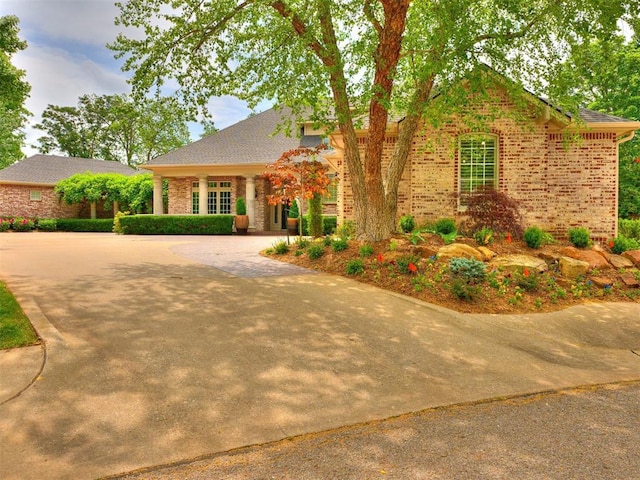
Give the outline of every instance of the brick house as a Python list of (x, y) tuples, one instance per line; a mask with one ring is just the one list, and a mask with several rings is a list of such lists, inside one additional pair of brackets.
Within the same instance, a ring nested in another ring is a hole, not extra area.
[[(506, 91), (497, 87), (492, 95), (494, 104), (478, 107), (505, 112), (481, 132), (471, 131), (464, 122), (451, 121), (437, 130), (424, 126), (414, 138), (409, 159), (399, 188), (398, 215), (412, 213), (419, 222), (446, 217), (462, 219), (465, 207), (452, 201), (459, 193), (471, 192), (480, 185), (492, 185), (520, 202), (525, 226), (537, 225), (562, 238), (571, 226), (587, 226), (595, 239), (609, 239), (617, 234), (618, 146), (632, 138), (640, 123), (584, 109), (580, 109), (579, 120), (559, 111), (532, 94), (525, 107), (510, 100)], [(299, 122), (298, 137), (273, 133), (287, 111), (278, 112), (272, 109), (244, 120), (215, 134), (153, 160), (143, 167), (154, 172), (155, 196), (161, 195), (162, 179), (169, 179), (169, 214), (188, 214), (233, 213), (235, 197), (245, 196), (253, 230), (278, 230), (282, 228), (282, 208), (269, 206), (265, 199), (270, 187), (261, 176), (265, 165), (272, 163), (285, 151), (300, 146), (313, 146), (321, 141), (324, 132), (313, 129), (310, 123)], [(333, 131), (327, 137), (334, 150), (324, 156), (340, 178), (335, 199), (325, 206), (326, 213), (335, 212), (341, 222), (351, 218), (353, 206), (349, 179), (341, 153), (342, 140), (339, 133)], [(400, 120), (389, 123), (384, 149), (388, 158), (395, 145)], [(366, 129), (358, 132), (363, 154), (366, 138)], [(520, 115), (508, 114), (519, 107)]]
[[(37, 154), (0, 170), (0, 216), (14, 216), (30, 218), (88, 218), (90, 214), (89, 205), (77, 204), (69, 205), (60, 201), (54, 191), (56, 183), (78, 173), (117, 173), (127, 175), (133, 175), (141, 173), (118, 162), (79, 158)], [(110, 210), (106, 210), (99, 205), (97, 213), (98, 217), (112, 217), (114, 213)]]
[[(538, 226), (558, 237), (566, 237), (568, 227), (584, 226), (589, 229), (594, 239), (606, 240), (617, 235), (619, 145), (633, 138), (635, 130), (640, 129), (639, 122), (580, 108), (579, 120), (555, 109), (538, 97), (528, 95), (527, 106), (516, 106), (504, 89), (496, 86), (492, 92), (493, 104), (479, 107), (487, 111), (504, 111), (505, 115), (500, 116), (481, 132), (471, 131), (464, 122), (452, 121), (437, 129), (423, 127), (414, 138), (409, 159), (403, 175), (398, 194), (398, 215), (411, 212), (418, 222), (450, 217), (460, 220), (464, 218), (464, 206), (454, 200), (464, 193), (470, 193), (480, 186), (492, 186), (518, 201), (525, 226)], [(338, 197), (339, 221), (348, 218), (352, 205), (350, 182), (343, 163), (340, 159), (336, 166), (342, 185)], [(397, 123), (388, 125), (385, 150), (390, 155), (396, 142), (398, 128)], [(366, 131), (360, 131), (361, 151), (364, 147)], [(519, 107), (519, 115), (507, 114)], [(340, 137), (332, 140), (339, 145)]]

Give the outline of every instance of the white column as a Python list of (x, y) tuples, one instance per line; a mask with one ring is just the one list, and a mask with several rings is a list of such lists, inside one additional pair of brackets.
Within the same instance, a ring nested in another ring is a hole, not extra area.
[(199, 176), (199, 215), (207, 215), (208, 211), (207, 209), (208, 193), (208, 185), (207, 176)]
[(249, 218), (249, 229), (255, 230), (256, 227), (255, 222), (255, 198), (256, 194), (255, 183), (255, 176), (246, 176), (246, 190), (245, 195), (247, 210), (247, 214)]
[(114, 217), (115, 217), (119, 210), (119, 205), (118, 201), (113, 201), (113, 211)]
[(153, 215), (164, 215), (163, 190), (163, 179), (161, 176), (157, 176), (153, 175)]

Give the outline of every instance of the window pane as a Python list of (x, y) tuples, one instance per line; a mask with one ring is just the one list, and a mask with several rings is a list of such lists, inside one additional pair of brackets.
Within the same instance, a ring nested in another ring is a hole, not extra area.
[(219, 207), (220, 214), (230, 214), (231, 212), (231, 192), (229, 191), (221, 191), (220, 194), (220, 209)]
[(199, 192), (193, 190), (192, 195), (192, 213), (195, 214), (199, 214)]
[[(474, 135), (464, 137), (460, 139), (459, 148), (459, 182), (461, 195), (468, 194), (483, 186), (494, 186), (496, 182), (496, 139), (493, 137)], [(461, 204), (466, 203), (462, 199)]]
[(208, 214), (217, 214), (217, 192), (213, 191), (215, 192), (208, 192), (207, 206)]

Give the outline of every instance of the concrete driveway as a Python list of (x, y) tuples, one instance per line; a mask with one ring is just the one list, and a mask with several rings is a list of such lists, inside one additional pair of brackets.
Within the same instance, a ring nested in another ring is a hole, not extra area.
[(256, 252), (277, 240), (272, 237), (142, 237), (105, 234), (16, 233), (0, 235), (0, 274), (20, 300), (45, 340), (45, 347), (26, 349), (24, 364), (15, 360), (21, 352), (12, 351), (0, 359), (0, 479), (90, 479), (287, 437), (416, 411), (435, 406), (574, 386), (640, 379), (640, 308), (640, 304), (587, 305), (556, 313), (516, 316), (462, 315), (345, 279), (307, 271), (259, 257)]

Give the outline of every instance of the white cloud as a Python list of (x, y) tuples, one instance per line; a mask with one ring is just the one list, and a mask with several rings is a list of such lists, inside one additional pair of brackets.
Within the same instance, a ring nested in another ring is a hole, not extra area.
[(27, 34), (36, 32), (47, 37), (52, 40), (69, 40), (94, 45), (103, 45), (114, 40), (120, 28), (113, 23), (120, 10), (115, 5), (114, 0), (1, 0), (2, 10), (19, 17), (21, 26)]

